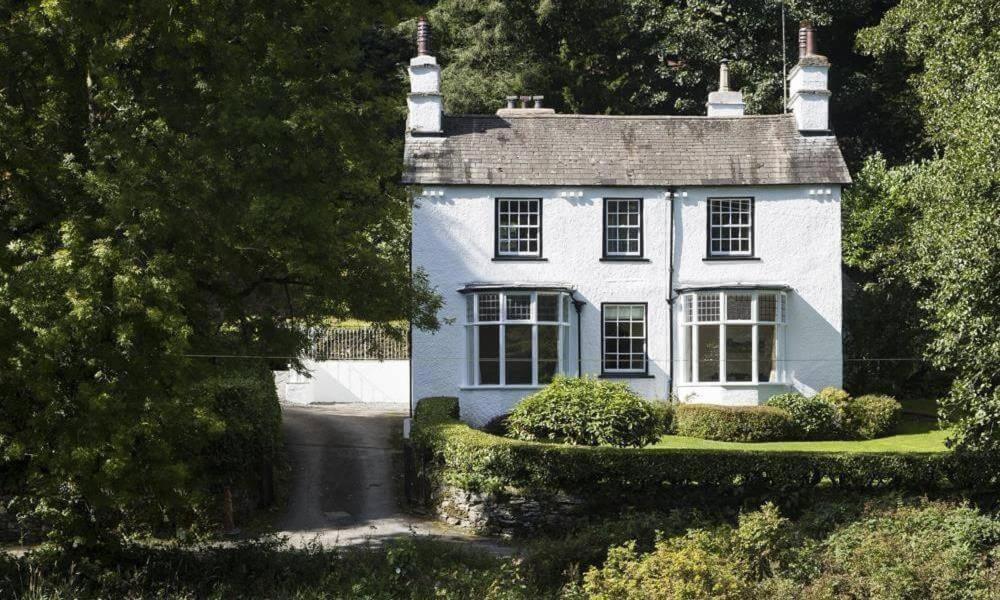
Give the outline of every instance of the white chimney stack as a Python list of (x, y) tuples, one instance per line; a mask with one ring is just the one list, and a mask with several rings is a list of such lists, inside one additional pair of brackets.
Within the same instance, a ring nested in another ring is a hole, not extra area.
[(827, 58), (815, 53), (814, 42), (814, 32), (810, 22), (802, 21), (799, 33), (799, 60), (789, 74), (789, 95), (788, 108), (793, 111), (799, 131), (816, 134), (829, 134), (829, 105), (831, 93), (828, 88), (828, 76), (830, 64)]
[(407, 102), (408, 107), (407, 132), (416, 135), (440, 135), (442, 131), (443, 98), (440, 92), (440, 68), (435, 57), (430, 55), (430, 27), (425, 18), (419, 17), (417, 27), (417, 56), (411, 59), (408, 71), (411, 87)]
[(729, 84), (728, 59), (723, 59), (720, 65), (720, 79), (718, 91), (710, 92), (707, 105), (709, 117), (733, 117), (744, 116), (745, 108), (741, 91), (731, 91)]

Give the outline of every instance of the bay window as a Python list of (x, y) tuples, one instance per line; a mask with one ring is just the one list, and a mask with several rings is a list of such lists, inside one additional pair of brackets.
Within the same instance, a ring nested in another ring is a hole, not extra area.
[(709, 290), (681, 294), (682, 306), (682, 379), (689, 383), (784, 383), (783, 346), (783, 332), (786, 320), (786, 294), (780, 291), (768, 290)]
[(501, 290), (472, 291), (466, 295), (467, 337), (466, 347), (467, 363), (466, 381), (469, 386), (540, 386), (551, 382), (555, 374), (564, 372), (569, 364), (570, 293), (562, 291), (538, 291), (517, 289)]

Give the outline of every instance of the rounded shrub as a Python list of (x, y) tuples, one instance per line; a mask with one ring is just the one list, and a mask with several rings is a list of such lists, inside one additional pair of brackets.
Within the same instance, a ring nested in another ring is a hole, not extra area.
[(641, 398), (624, 383), (588, 378), (573, 378), (558, 376), (547, 387), (522, 400), (514, 409), (507, 420), (510, 437), (527, 440), (546, 439), (587, 446), (608, 445), (623, 447), (646, 445), (656, 440), (663, 430), (662, 413), (651, 403)]
[(767, 406), (782, 409), (790, 415), (797, 437), (808, 440), (829, 439), (837, 438), (839, 431), (839, 415), (837, 407), (831, 402), (818, 396), (806, 397), (798, 393), (786, 393), (773, 396), (764, 404)]
[(793, 433), (792, 420), (787, 412), (778, 408), (759, 406), (727, 406), (700, 404), (681, 404), (675, 407), (674, 422), (674, 430), (677, 435), (713, 440), (740, 442), (758, 442), (787, 440)]
[(837, 407), (841, 407), (847, 404), (851, 401), (851, 396), (849, 393), (842, 389), (834, 387), (826, 387), (816, 394), (816, 397), (829, 403)]
[(481, 427), (481, 430), (492, 435), (505, 436), (509, 433), (508, 421), (509, 417), (509, 413), (504, 413), (489, 420), (486, 424)]
[(854, 399), (843, 407), (843, 427), (846, 432), (861, 439), (871, 439), (889, 434), (897, 426), (901, 412), (901, 404), (890, 396), (880, 395), (865, 395)]

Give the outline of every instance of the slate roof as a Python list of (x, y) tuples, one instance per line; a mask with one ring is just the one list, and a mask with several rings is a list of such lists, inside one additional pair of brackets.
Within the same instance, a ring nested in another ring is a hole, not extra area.
[(442, 137), (406, 136), (404, 184), (674, 186), (850, 183), (850, 177), (835, 137), (800, 134), (792, 114), (733, 117), (616, 116), (564, 115), (551, 114), (522, 116), (444, 116)]

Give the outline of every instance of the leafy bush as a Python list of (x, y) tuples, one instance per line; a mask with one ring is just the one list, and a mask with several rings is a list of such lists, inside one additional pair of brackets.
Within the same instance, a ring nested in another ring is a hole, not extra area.
[(660, 541), (651, 553), (640, 556), (635, 550), (634, 543), (611, 549), (604, 567), (589, 569), (584, 578), (583, 590), (589, 598), (642, 599), (741, 599), (747, 597), (750, 587), (742, 577), (733, 561), (718, 551), (714, 532), (698, 530), (684, 536)]
[(557, 440), (576, 445), (642, 446), (656, 440), (662, 431), (661, 418), (652, 404), (631, 391), (625, 383), (587, 378), (572, 378), (558, 376), (547, 387), (519, 402), (508, 418), (508, 426), (512, 437), (525, 440), (546, 439)]
[[(586, 447), (529, 442), (490, 435), (456, 421), (424, 421), (420, 415), (438, 414), (439, 410), (418, 409), (412, 439), (418, 477), (433, 483), (446, 483), (471, 491), (487, 493), (505, 492), (512, 489), (528, 494), (566, 494), (577, 497), (594, 507), (628, 505), (662, 506), (681, 495), (689, 499), (696, 497), (718, 502), (732, 502), (754, 494), (773, 494), (786, 497), (811, 490), (819, 486), (848, 489), (905, 489), (923, 491), (943, 489), (974, 489), (993, 490), (1000, 486), (1000, 459), (991, 453), (859, 453), (837, 452), (778, 452), (738, 450), (690, 450), (661, 447), (642, 448)], [(421, 401), (451, 405), (454, 399), (441, 398)]]
[(758, 442), (787, 440), (792, 432), (792, 422), (788, 413), (778, 408), (755, 406), (727, 406), (700, 404), (682, 404), (675, 407), (674, 430), (678, 435), (714, 440), (741, 442)]
[(275, 467), (281, 453), (281, 410), (272, 374), (263, 364), (245, 368), (233, 368), (211, 375), (195, 386), (193, 393), (205, 398), (199, 403), (212, 409), (215, 426), (210, 427), (205, 440), (206, 444), (199, 454), (199, 461), (211, 486), (223, 483), (256, 486), (262, 483), (261, 478), (269, 479), (267, 471)]
[(847, 404), (851, 400), (851, 396), (849, 393), (842, 389), (834, 387), (826, 387), (816, 394), (816, 397), (835, 406), (839, 407)]
[(843, 429), (854, 436), (864, 439), (871, 439), (889, 434), (898, 423), (902, 409), (900, 403), (890, 396), (878, 395), (866, 395), (853, 399), (842, 407), (843, 420)]
[(888, 511), (867, 516), (834, 532), (826, 541), (821, 563), (824, 571), (806, 590), (806, 597), (895, 598), (994, 598), (1000, 587), (1000, 573), (990, 559), (991, 552), (995, 560), (1000, 549), (1000, 523), (971, 508), (930, 503), (922, 506), (904, 506)]
[(675, 424), (674, 422), (675, 418), (677, 403), (671, 400), (665, 401), (653, 401), (652, 404), (657, 415), (657, 420), (660, 424), (661, 428), (661, 433), (666, 434), (674, 433)]
[(837, 408), (833, 403), (819, 396), (809, 398), (797, 393), (786, 393), (773, 396), (764, 405), (788, 411), (798, 438), (809, 440), (835, 439), (839, 432), (839, 416)]

